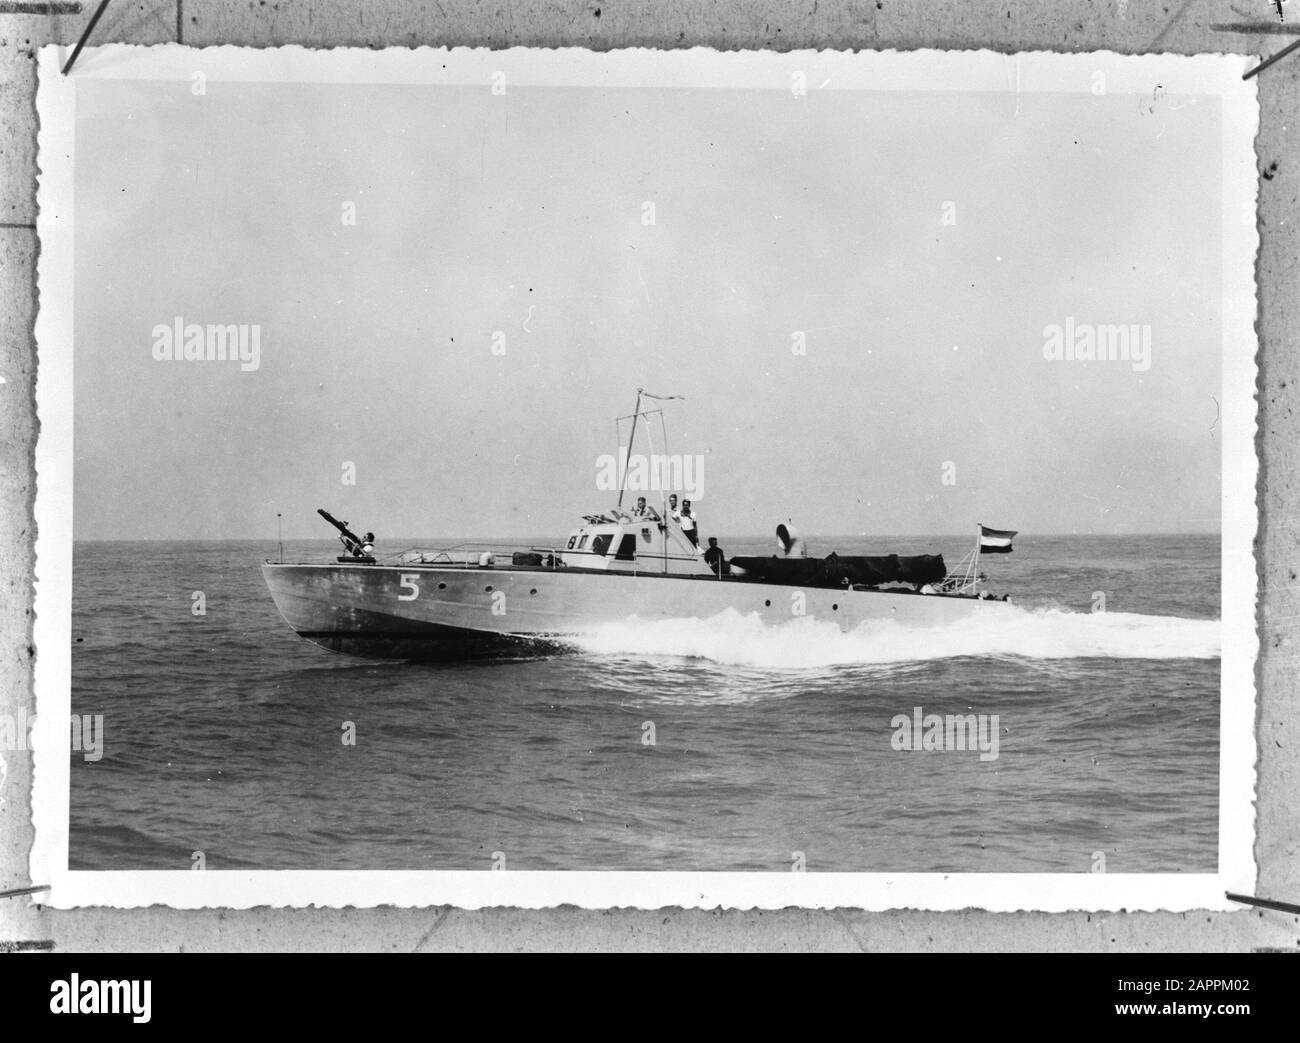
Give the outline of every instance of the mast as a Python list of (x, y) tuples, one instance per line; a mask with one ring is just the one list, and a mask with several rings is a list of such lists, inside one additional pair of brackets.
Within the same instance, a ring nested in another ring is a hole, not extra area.
[(622, 477), (620, 483), (619, 495), (617, 503), (618, 508), (621, 509), (627, 478), (627, 472), (630, 465), (630, 458), (634, 442), (637, 420), (640, 413), (640, 404), (644, 388), (638, 387), (636, 404), (633, 415), (629, 440), (626, 452)]
[[(659, 400), (670, 399), (681, 399), (678, 395), (663, 396), (645, 392), (644, 387), (638, 387), (636, 404), (631, 418), (632, 422), (625, 454), (617, 504), (617, 511), (621, 515), (624, 495), (626, 491), (630, 461), (634, 444), (638, 421), (642, 415), (647, 416), (647, 440), (650, 447), (652, 469), (654, 466), (654, 445), (650, 417), (652, 413), (659, 413), (666, 457), (667, 438), (662, 409), (643, 413), (640, 408), (643, 397)], [(667, 503), (667, 491), (661, 482), (657, 482), (660, 486), (662, 512), (658, 523), (661, 530), (661, 563), (663, 572), (668, 573), (667, 543), (671, 534)], [(616, 424), (626, 418), (616, 418)]]
[[(662, 486), (663, 482), (659, 481), (661, 498), (661, 550), (661, 569), (666, 575), (668, 571), (667, 558), (667, 547), (668, 531), (664, 519), (667, 515), (666, 493)], [(655, 449), (653, 441), (652, 426), (650, 419), (651, 412), (646, 412), (647, 420), (646, 435), (652, 474), (658, 473), (654, 463), (655, 459)], [(662, 430), (663, 424), (663, 411), (659, 411)], [(666, 452), (666, 431), (663, 431), (664, 437), (664, 447)]]

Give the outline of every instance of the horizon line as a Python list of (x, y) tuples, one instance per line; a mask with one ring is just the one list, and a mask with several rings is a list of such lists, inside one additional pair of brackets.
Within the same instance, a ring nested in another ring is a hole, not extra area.
[[(1046, 537), (1123, 538), (1162, 536), (1189, 537), (1193, 536), (1222, 537), (1222, 530), (1165, 531), (1139, 531), (1119, 533), (1071, 532), (1051, 532), (1017, 533), (1016, 540)], [(200, 538), (163, 536), (137, 537), (78, 537), (74, 535), (73, 543), (112, 542), (139, 543), (166, 542), (245, 542), (250, 543), (281, 542), (281, 537), (204, 537)], [(869, 533), (835, 532), (820, 536), (815, 534), (801, 538), (819, 540), (842, 538), (894, 539), (899, 538), (947, 539), (952, 538), (971, 539), (973, 534), (969, 532), (953, 533)], [(533, 539), (530, 534), (517, 535), (493, 535), (477, 536), (451, 535), (387, 537), (375, 542), (406, 542), (410, 540), (434, 540), (457, 539), (461, 542), (482, 543), (497, 541)], [(337, 542), (337, 538), (326, 536), (297, 536), (285, 535), (282, 540), (329, 542)], [(772, 533), (719, 536), (715, 538), (733, 540), (774, 539)], [(545, 539), (567, 539), (566, 533), (564, 537), (541, 537)]]

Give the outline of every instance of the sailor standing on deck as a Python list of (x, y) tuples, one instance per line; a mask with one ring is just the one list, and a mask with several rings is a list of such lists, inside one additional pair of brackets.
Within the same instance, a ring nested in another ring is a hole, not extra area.
[(690, 500), (683, 500), (679, 523), (685, 536), (698, 551), (699, 540), (696, 520), (692, 512)]
[(704, 561), (716, 575), (722, 576), (730, 574), (730, 567), (725, 557), (725, 552), (718, 546), (716, 537), (709, 537), (708, 542), (708, 549), (704, 551)]

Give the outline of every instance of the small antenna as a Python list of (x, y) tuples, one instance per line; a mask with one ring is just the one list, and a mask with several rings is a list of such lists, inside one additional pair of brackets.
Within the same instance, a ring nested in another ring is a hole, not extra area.
[(282, 514), (277, 512), (278, 545), (279, 547), (279, 563), (283, 563), (282, 521)]

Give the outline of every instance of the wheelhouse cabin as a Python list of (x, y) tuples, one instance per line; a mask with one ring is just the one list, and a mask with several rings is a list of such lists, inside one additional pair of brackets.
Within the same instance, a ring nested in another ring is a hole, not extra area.
[(618, 512), (613, 515), (584, 515), (583, 524), (570, 532), (559, 558), (564, 567), (591, 569), (614, 572), (713, 576), (702, 557), (702, 549), (694, 547), (681, 530), (670, 521), (661, 521), (649, 516), (636, 516)]

